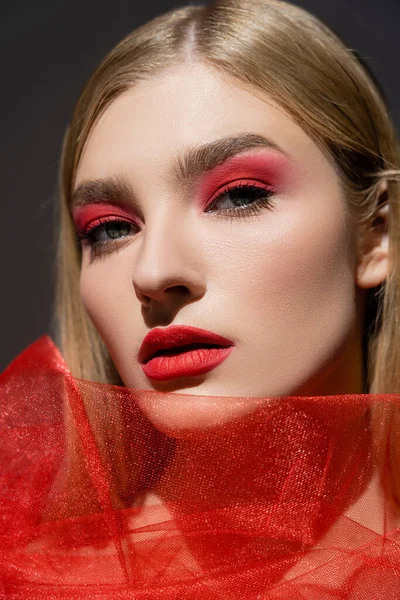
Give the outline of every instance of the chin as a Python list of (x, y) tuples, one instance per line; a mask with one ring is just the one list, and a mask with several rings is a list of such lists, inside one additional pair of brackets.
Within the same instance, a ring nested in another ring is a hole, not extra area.
[(240, 398), (236, 397), (209, 395), (194, 394), (183, 392), (175, 393), (171, 392), (165, 393), (144, 390), (140, 390), (136, 395), (136, 401), (141, 411), (156, 428), (170, 437), (188, 437), (210, 435), (221, 427), (233, 423), (239, 418), (249, 415), (255, 411), (266, 402), (266, 398), (247, 397)]

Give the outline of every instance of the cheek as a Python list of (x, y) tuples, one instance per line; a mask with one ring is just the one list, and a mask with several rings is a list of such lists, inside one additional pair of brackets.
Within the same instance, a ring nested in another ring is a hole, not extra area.
[(352, 279), (351, 258), (344, 228), (333, 228), (329, 225), (325, 227), (314, 228), (305, 226), (294, 231), (289, 230), (284, 238), (269, 246), (266, 253), (266, 259), (259, 274), (268, 284), (266, 291), (269, 299), (275, 299), (274, 305), (278, 306), (285, 310), (290, 307), (294, 318), (303, 318), (310, 314), (318, 316), (320, 303), (325, 299), (333, 302), (348, 297), (349, 287), (352, 287)]
[[(331, 294), (342, 296), (344, 291), (340, 284), (353, 284), (355, 261), (355, 247), (344, 208), (339, 204), (335, 210), (314, 210), (312, 216), (303, 210), (282, 212), (276, 216), (267, 214), (257, 227), (252, 226), (242, 233), (241, 238), (235, 248), (228, 243), (226, 245), (226, 255), (221, 262), (225, 265), (225, 271), (232, 280), (232, 288), (236, 288), (238, 299), (242, 299), (262, 309), (267, 307), (271, 298), (275, 298), (283, 306), (288, 298), (318, 302), (317, 296)], [(227, 255), (235, 253), (234, 261)]]
[(118, 340), (118, 347), (127, 348), (126, 343), (132, 345), (132, 334), (134, 336), (135, 324), (132, 320), (133, 308), (138, 301), (134, 293), (132, 282), (129, 278), (124, 260), (110, 261), (106, 259), (82, 269), (80, 281), (80, 290), (82, 301), (89, 316), (100, 335), (111, 353), (115, 351), (114, 347)]
[(342, 202), (332, 204), (337, 210), (321, 211), (316, 210), (311, 214), (288, 212), (263, 230), (261, 222), (257, 234), (247, 235), (232, 269), (225, 270), (226, 290), (237, 299), (234, 309), (243, 332), (247, 331), (254, 341), (262, 361), (268, 359), (272, 372), (282, 374), (282, 364), (285, 368), (293, 367), (293, 378), (307, 376), (306, 372), (329, 360), (346, 341), (354, 324), (355, 315), (354, 284), (355, 248)]

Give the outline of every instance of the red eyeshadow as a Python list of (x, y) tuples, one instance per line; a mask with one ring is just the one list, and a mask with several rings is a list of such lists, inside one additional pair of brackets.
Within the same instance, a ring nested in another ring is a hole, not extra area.
[(291, 179), (293, 169), (289, 159), (280, 154), (264, 153), (257, 152), (257, 153), (235, 156), (206, 174), (200, 179), (199, 202), (202, 207), (206, 204), (210, 197), (221, 187), (228, 183), (238, 180), (257, 180), (269, 186), (275, 190), (284, 189), (289, 183)]
[(135, 224), (136, 222), (131, 213), (113, 204), (102, 203), (98, 204), (78, 205), (73, 208), (72, 214), (76, 229), (80, 232), (84, 232), (90, 223), (98, 219), (108, 217), (115, 217), (123, 219)]

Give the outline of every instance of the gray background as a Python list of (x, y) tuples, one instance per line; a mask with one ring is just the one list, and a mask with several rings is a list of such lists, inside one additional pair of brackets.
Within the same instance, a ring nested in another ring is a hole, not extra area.
[[(133, 0), (50, 0), (3, 0), (0, 7), (1, 107), (0, 165), (2, 186), (0, 252), (1, 259), (0, 314), (0, 371), (28, 344), (44, 333), (51, 333), (51, 322), (55, 232), (53, 214), (56, 197), (57, 173), (62, 137), (75, 101), (86, 80), (103, 56), (124, 36), (134, 28), (157, 14), (186, 3), (150, 0), (142, 4)], [(393, 114), (398, 132), (400, 123), (399, 40), (400, 0), (299, 0), (294, 2), (320, 17), (343, 38), (349, 47), (358, 51), (378, 80)]]

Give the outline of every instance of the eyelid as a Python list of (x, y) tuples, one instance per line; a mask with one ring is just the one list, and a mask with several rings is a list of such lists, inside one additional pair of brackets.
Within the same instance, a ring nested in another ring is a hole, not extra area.
[(119, 215), (108, 214), (103, 216), (102, 215), (95, 218), (92, 218), (82, 222), (76, 221), (76, 229), (79, 236), (84, 236), (104, 224), (111, 222), (127, 222), (133, 226), (138, 227), (137, 223), (133, 220), (127, 217)]
[(123, 209), (108, 203), (93, 203), (82, 206), (76, 206), (72, 214), (75, 227), (78, 232), (85, 232), (94, 222), (98, 222), (100, 220), (121, 220), (126, 221), (136, 226), (140, 226), (129, 209)]
[(243, 188), (250, 187), (257, 187), (262, 190), (268, 191), (269, 192), (273, 191), (273, 187), (266, 183), (253, 178), (246, 179), (237, 179), (227, 183), (224, 183), (217, 191), (213, 193), (210, 199), (207, 203), (207, 208), (217, 199), (222, 195), (228, 192), (233, 189), (243, 187)]
[(89, 222), (85, 227), (85, 233), (88, 233), (100, 226), (107, 223), (112, 222), (127, 222), (131, 224), (135, 224), (132, 221), (127, 219), (120, 216), (107, 216), (105, 217), (100, 217)]

